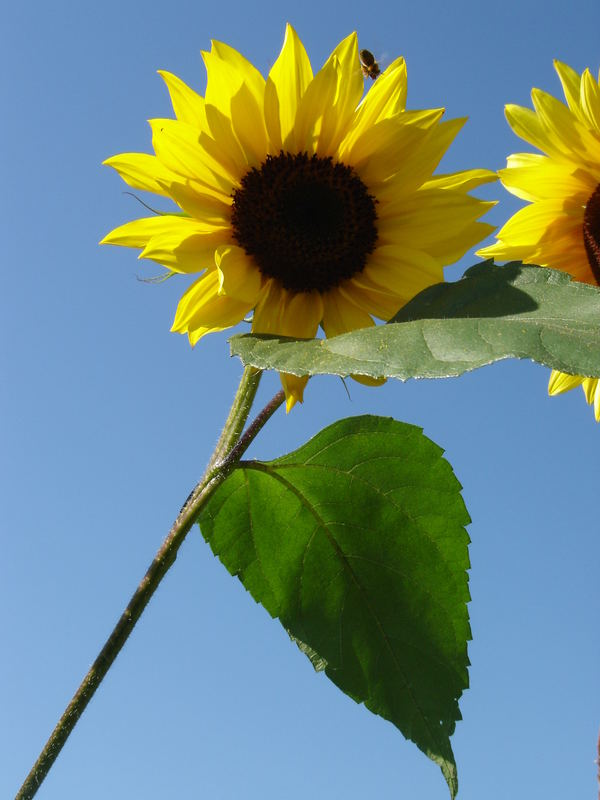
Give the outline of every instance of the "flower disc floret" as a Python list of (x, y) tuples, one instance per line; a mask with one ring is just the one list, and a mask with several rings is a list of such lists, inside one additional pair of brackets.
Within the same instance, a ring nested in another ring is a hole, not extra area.
[(584, 244), (589, 264), (597, 284), (600, 285), (600, 184), (589, 199), (585, 207), (583, 222), (583, 232)]
[[(106, 160), (130, 186), (171, 198), (177, 210), (127, 223), (110, 233), (103, 242), (142, 249), (140, 256), (160, 263), (171, 273), (196, 275), (178, 304), (172, 330), (187, 334), (192, 345), (208, 333), (231, 327), (252, 314), (252, 332), (306, 338), (314, 337), (320, 326), (328, 337), (376, 324), (375, 319), (388, 320), (419, 291), (443, 279), (443, 267), (455, 261), (493, 229), (478, 219), (493, 205), (468, 195), (470, 190), (497, 177), (492, 172), (476, 169), (436, 176), (435, 169), (465, 120), (440, 121), (444, 110), (406, 111), (406, 63), (399, 57), (376, 79), (365, 96), (356, 33), (341, 41), (316, 75), (297, 33), (288, 25), (283, 47), (266, 80), (239, 52), (220, 42), (213, 42), (210, 52), (203, 53), (208, 75), (205, 97), (201, 97), (176, 76), (162, 71), (177, 119), (151, 120), (155, 155), (127, 153)], [(289, 408), (301, 400), (308, 377), (281, 374)]]
[(233, 238), (255, 262), (264, 277), (277, 279), (285, 289), (294, 292), (327, 291), (338, 286), (364, 269), (368, 256), (373, 252), (377, 239), (375, 200), (364, 184), (351, 168), (328, 157), (309, 156), (305, 153), (291, 154), (282, 152), (277, 156), (268, 155), (261, 167), (251, 169), (242, 179), (240, 188), (234, 191), (232, 209)]

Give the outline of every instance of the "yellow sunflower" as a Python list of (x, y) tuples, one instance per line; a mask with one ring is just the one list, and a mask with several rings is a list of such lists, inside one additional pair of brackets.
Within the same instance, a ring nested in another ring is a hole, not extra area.
[[(205, 97), (200, 96), (174, 75), (160, 71), (169, 91), (176, 119), (150, 120), (155, 154), (125, 153), (106, 160), (130, 186), (171, 198), (178, 210), (132, 221), (112, 231), (102, 242), (143, 249), (139, 258), (153, 259), (172, 273), (200, 275), (179, 300), (172, 331), (187, 334), (192, 346), (205, 334), (233, 326), (252, 312), (252, 332), (314, 338), (320, 325), (327, 337), (375, 324), (373, 317), (386, 320), (423, 288), (443, 280), (443, 266), (454, 262), (491, 232), (492, 226), (476, 221), (492, 204), (470, 196), (468, 190), (495, 179), (495, 173), (477, 169), (433, 177), (433, 172), (465, 120), (440, 121), (444, 110), (406, 111), (406, 66), (399, 57), (374, 82), (363, 100), (364, 82), (355, 32), (340, 42), (316, 76), (296, 32), (288, 24), (283, 47), (266, 80), (238, 51), (218, 41), (203, 55), (208, 77)], [(281, 374), (288, 410), (301, 399), (308, 378)]]
[[(507, 168), (499, 171), (500, 180), (509, 192), (530, 203), (515, 214), (497, 234), (498, 242), (479, 251), (479, 255), (505, 260), (513, 259), (563, 270), (571, 274), (577, 281), (600, 285), (600, 82), (586, 69), (581, 75), (565, 64), (555, 61), (554, 65), (560, 79), (567, 104), (536, 88), (531, 92), (534, 110), (512, 105), (506, 105), (506, 117), (513, 130), (518, 136), (539, 149), (543, 154), (523, 153), (511, 155), (507, 160)], [(553, 396), (582, 384), (587, 402), (594, 405), (596, 420), (600, 421), (600, 379), (568, 375), (554, 370), (551, 375), (548, 390)]]

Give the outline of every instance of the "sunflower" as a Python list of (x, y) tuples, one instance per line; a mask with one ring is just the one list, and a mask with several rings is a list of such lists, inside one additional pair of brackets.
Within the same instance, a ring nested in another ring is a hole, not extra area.
[[(252, 313), (252, 331), (312, 339), (321, 327), (327, 337), (375, 324), (374, 318), (388, 320), (420, 290), (443, 280), (443, 266), (454, 262), (491, 232), (492, 226), (476, 221), (494, 204), (469, 196), (470, 189), (497, 178), (491, 171), (476, 169), (433, 177), (434, 169), (466, 120), (441, 121), (444, 109), (406, 111), (406, 68), (403, 58), (396, 59), (376, 80), (363, 100), (364, 82), (355, 32), (340, 42), (316, 76), (296, 32), (288, 24), (283, 47), (266, 80), (238, 51), (218, 41), (203, 55), (208, 78), (203, 98), (170, 72), (158, 72), (167, 85), (176, 119), (151, 119), (153, 154), (125, 153), (106, 160), (130, 186), (171, 198), (178, 210), (129, 222), (108, 234), (102, 242), (143, 249), (139, 257), (159, 262), (171, 273), (199, 275), (181, 297), (171, 330), (187, 334), (192, 346), (205, 334), (231, 327)], [(308, 377), (281, 374), (288, 410), (301, 399)]]
[[(566, 104), (536, 88), (531, 93), (534, 110), (512, 105), (506, 105), (506, 117), (514, 133), (543, 152), (513, 154), (507, 160), (507, 168), (499, 171), (500, 180), (509, 192), (530, 203), (515, 214), (497, 234), (498, 242), (479, 251), (478, 255), (506, 260), (513, 259), (566, 271), (579, 281), (600, 286), (600, 80), (596, 80), (587, 68), (581, 75), (565, 64), (555, 61), (554, 65), (563, 87)], [(553, 370), (548, 387), (549, 395), (556, 395), (582, 384), (587, 402), (594, 405), (596, 420), (600, 421), (600, 379), (569, 375)]]

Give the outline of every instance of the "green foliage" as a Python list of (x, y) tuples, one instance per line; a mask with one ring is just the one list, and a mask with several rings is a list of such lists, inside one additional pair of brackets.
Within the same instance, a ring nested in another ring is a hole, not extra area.
[(231, 338), (231, 353), (239, 356), (245, 364), (299, 375), (334, 374), (343, 376), (351, 374), (404, 379), (450, 377), (507, 357), (528, 358), (561, 371), (600, 378), (600, 288), (572, 281), (567, 273), (514, 263), (499, 268), (486, 261), (469, 269), (460, 281), (431, 286), (402, 308), (390, 323), (356, 331), (329, 339), (298, 340), (281, 337), (246, 335)]
[(457, 790), (456, 768), (449, 739), (460, 716), (458, 699), (468, 684), (467, 642), (470, 635), (467, 607), (468, 537), (464, 527), (469, 521), (457, 481), (440, 448), (425, 437), (419, 428), (387, 418), (364, 416), (337, 421), (294, 452), (270, 462), (241, 462), (205, 505), (198, 520), (204, 536), (224, 565), (287, 631), (318, 669), (324, 669), (328, 677), (350, 697), (393, 723), (440, 766), (453, 797)]

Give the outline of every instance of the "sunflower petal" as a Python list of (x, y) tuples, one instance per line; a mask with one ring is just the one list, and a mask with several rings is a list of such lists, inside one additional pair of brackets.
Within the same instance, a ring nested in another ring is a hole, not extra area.
[(570, 390), (580, 385), (584, 379), (580, 376), (575, 376), (564, 373), (557, 370), (552, 370), (548, 386), (548, 393), (551, 397)]
[(297, 376), (290, 374), (280, 373), (281, 384), (286, 396), (286, 413), (289, 413), (297, 402), (303, 403), (303, 394), (309, 378), (308, 376)]
[(447, 265), (452, 264), (474, 245), (494, 231), (494, 226), (475, 221), (495, 204), (481, 201), (466, 194), (449, 190), (423, 189), (405, 201), (382, 208), (379, 223), (379, 242), (383, 245), (390, 244), (426, 253)]
[[(579, 154), (580, 158), (584, 162), (591, 159), (597, 162), (600, 158), (600, 143), (587, 127), (581, 124), (565, 105), (549, 94), (533, 88), (531, 96), (539, 118), (546, 130), (556, 154), (562, 153), (562, 157), (567, 159), (571, 162), (575, 153)], [(586, 82), (583, 75), (582, 80), (582, 91), (585, 97), (582, 101), (582, 110), (587, 118), (592, 114), (592, 107), (586, 104), (591, 101), (584, 89)]]
[(190, 216), (207, 223), (219, 226), (225, 226), (230, 224), (231, 212), (231, 198), (210, 190), (209, 188), (191, 180), (176, 179), (165, 183), (159, 182), (166, 193)]
[(431, 188), (440, 189), (458, 190), (466, 192), (483, 184), (496, 181), (498, 177), (496, 173), (485, 169), (472, 169), (454, 173), (436, 175), (423, 183), (423, 189)]
[(359, 275), (343, 283), (338, 290), (344, 297), (368, 314), (386, 321), (392, 318), (404, 303), (403, 301), (387, 290), (376, 284), (367, 276), (364, 270)]
[(317, 154), (321, 156), (334, 153), (349, 129), (364, 90), (363, 76), (359, 67), (358, 42), (356, 33), (352, 33), (347, 37), (335, 48), (324, 66), (330, 63), (335, 66), (336, 79), (337, 83), (333, 103), (326, 108), (316, 150)]
[(443, 270), (442, 265), (425, 251), (412, 250), (404, 246), (390, 245), (384, 245), (375, 250), (362, 275), (356, 277), (354, 282), (359, 283), (363, 278), (367, 278), (373, 284), (396, 298), (397, 309), (410, 300), (421, 291), (429, 286), (443, 281)]
[(215, 252), (215, 259), (219, 281), (218, 288), (219, 295), (225, 295), (244, 303), (248, 303), (253, 307), (258, 301), (263, 282), (260, 272), (252, 262), (243, 249), (234, 245), (225, 245), (218, 248)]
[(234, 131), (245, 155), (246, 163), (250, 166), (257, 166), (264, 161), (268, 148), (268, 141), (262, 104), (259, 106), (253, 94), (247, 85), (243, 84), (231, 100), (231, 112)]
[(178, 77), (167, 71), (159, 70), (158, 73), (164, 81), (168, 89), (174, 113), (179, 121), (200, 129), (205, 129), (207, 125), (204, 104), (204, 98), (199, 95), (188, 86)]
[(230, 116), (231, 100), (242, 84), (246, 84), (257, 103), (262, 110), (265, 85), (265, 79), (255, 67), (236, 50), (227, 44), (212, 40), (211, 52), (203, 51), (202, 55), (207, 71), (208, 78), (205, 98), (207, 103), (217, 108), (226, 116)]
[(287, 140), (295, 126), (299, 103), (313, 77), (311, 65), (306, 51), (295, 30), (289, 23), (286, 27), (284, 43), (280, 54), (270, 71), (266, 83), (264, 99), (265, 120), (270, 143), (270, 151), (277, 153), (283, 148), (283, 142)]
[(323, 296), (323, 317), (322, 324), (324, 332), (328, 338), (354, 330), (371, 326), (375, 324), (371, 316), (353, 303), (336, 289), (326, 292)]
[(549, 138), (547, 132), (543, 126), (537, 115), (533, 110), (508, 103), (505, 107), (505, 115), (508, 123), (516, 135), (536, 147), (540, 150), (549, 154), (557, 153), (553, 142)]
[(171, 181), (175, 174), (169, 169), (154, 155), (139, 153), (123, 153), (104, 160), (103, 165), (109, 166), (116, 170), (120, 176), (130, 187), (162, 195), (166, 194), (159, 181)]
[[(377, 123), (346, 149), (346, 143), (343, 144), (344, 151), (340, 158), (354, 167), (367, 185), (372, 186), (387, 180), (393, 176), (398, 176), (392, 191), (395, 197), (401, 192), (408, 193), (422, 183), (422, 174), (429, 176), (433, 170), (424, 165), (421, 169), (411, 163), (420, 159), (430, 132), (417, 125), (409, 124), (402, 114), (392, 119), (385, 119)], [(443, 110), (438, 110), (437, 120), (441, 117)]]
[(373, 83), (358, 109), (355, 124), (356, 129), (361, 132), (381, 120), (394, 117), (405, 110), (407, 93), (407, 71), (404, 57), (399, 57), (389, 65), (383, 73)]
[[(153, 136), (153, 146), (158, 158), (169, 170), (186, 179), (195, 181), (225, 195), (230, 195), (238, 177), (234, 168), (226, 169), (230, 166), (226, 157), (219, 161), (213, 153), (207, 152), (206, 145), (212, 140), (206, 134), (202, 134), (184, 123), (167, 119), (152, 119), (150, 123)], [(203, 144), (199, 143), (202, 137)]]
[(569, 66), (557, 60), (554, 60), (554, 66), (561, 82), (567, 103), (570, 109), (581, 119), (580, 92), (580, 88), (581, 80), (579, 74)]
[(131, 221), (114, 229), (101, 240), (100, 244), (108, 244), (139, 248), (144, 248), (153, 236), (167, 234), (174, 234), (184, 238), (199, 233), (206, 233), (206, 228), (196, 220), (170, 214), (144, 218)]
[(587, 68), (583, 73), (581, 79), (581, 108), (590, 127), (596, 134), (600, 133), (600, 87)]
[(312, 155), (316, 150), (327, 109), (333, 104), (337, 87), (339, 72), (339, 66), (336, 60), (327, 62), (308, 85), (298, 104), (295, 126), (285, 138), (283, 144), (283, 149), (292, 153), (305, 151)]
[(191, 273), (200, 272), (206, 269), (214, 269), (214, 252), (217, 247), (229, 241), (230, 233), (228, 229), (214, 229), (210, 231), (188, 234), (182, 230), (173, 228), (167, 232), (153, 236), (140, 254), (139, 258), (153, 260), (174, 272), (181, 273)]
[(593, 177), (583, 170), (575, 170), (573, 165), (563, 161), (557, 161), (540, 154), (516, 154), (507, 158), (507, 168), (497, 172), (506, 189), (519, 198), (532, 202), (543, 199), (576, 197), (580, 195), (582, 204), (594, 190), (596, 183)]
[[(202, 53), (208, 76), (206, 98), (208, 123), (214, 138), (221, 143), (228, 152), (235, 152), (236, 144), (230, 139), (233, 132), (245, 156), (245, 165), (259, 163), (267, 152), (267, 138), (264, 119), (264, 103), (265, 79), (252, 64), (233, 48), (221, 42), (213, 41), (211, 51)], [(243, 169), (244, 165), (237, 157), (236, 161)], [(208, 107), (212, 106), (212, 113)]]
[[(270, 333), (300, 338), (314, 338), (323, 315), (323, 300), (318, 292), (292, 294), (281, 287), (272, 280), (266, 286), (259, 303), (254, 312), (252, 333)], [(280, 372), (280, 379), (286, 395), (286, 411), (289, 412), (296, 402), (302, 402), (304, 389), (308, 380), (308, 376), (296, 376)]]
[(600, 421), (600, 380), (595, 378), (587, 378), (583, 380), (582, 385), (588, 404), (593, 404), (596, 421)]
[(230, 297), (218, 295), (218, 286), (219, 280), (216, 270), (208, 272), (193, 283), (180, 299), (171, 331), (181, 333), (187, 333), (192, 346), (207, 333), (223, 330), (240, 322), (252, 307)]

